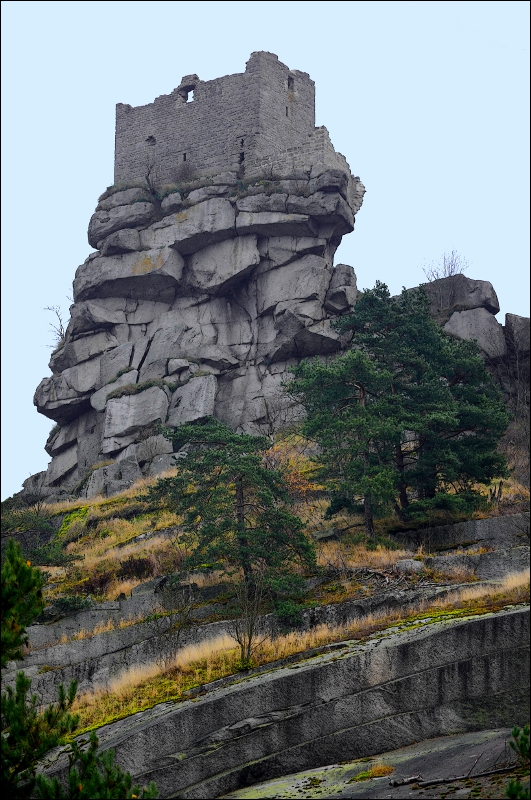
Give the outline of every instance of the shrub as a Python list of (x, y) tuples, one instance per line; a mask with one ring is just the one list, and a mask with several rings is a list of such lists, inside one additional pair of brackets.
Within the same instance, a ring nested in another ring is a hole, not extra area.
[(119, 766), (114, 763), (115, 754), (113, 749), (98, 754), (98, 739), (94, 731), (89, 736), (90, 743), (88, 749), (81, 749), (76, 741), (72, 742), (69, 758), (68, 791), (66, 795), (57, 777), (51, 780), (46, 776), (41, 774), (36, 777), (37, 789), (41, 798), (53, 798), (57, 800), (65, 800), (75, 798), (93, 800), (97, 798), (107, 798), (111, 797), (120, 798), (154, 798), (158, 796), (156, 785), (152, 781), (149, 787), (140, 789), (138, 785), (134, 785), (130, 773), (124, 773)]
[(88, 580), (83, 583), (81, 588), (83, 593), (86, 594), (100, 595), (104, 593), (116, 576), (112, 571), (105, 571), (98, 574), (97, 573), (88, 578)]
[(27, 532), (31, 531), (47, 533), (52, 533), (54, 530), (51, 524), (49, 515), (40, 508), (36, 506), (29, 508), (5, 508), (5, 505), (2, 509), (1, 522), (1, 531), (2, 535), (15, 532)]
[(516, 754), (518, 762), (525, 767), (529, 767), (530, 761), (530, 725), (528, 724), (523, 727), (522, 731), (517, 725), (513, 728), (512, 733), (513, 741), (508, 742), (510, 746)]
[(402, 513), (405, 520), (415, 522), (426, 522), (433, 516), (441, 512), (454, 517), (467, 516), (474, 512), (486, 509), (488, 502), (486, 498), (478, 492), (471, 490), (467, 490), (457, 494), (439, 493), (433, 498), (422, 499), (411, 503)]
[(63, 543), (55, 538), (54, 540), (43, 545), (31, 544), (24, 551), (26, 556), (33, 564), (41, 566), (65, 566), (79, 560), (83, 560), (83, 556), (66, 553), (63, 548)]
[(298, 626), (301, 622), (301, 617), (304, 607), (290, 599), (285, 600), (276, 600), (274, 606), (274, 613), (281, 626), (287, 628)]
[(134, 578), (145, 578), (151, 576), (153, 573), (153, 564), (149, 558), (135, 557), (132, 556), (121, 563), (120, 567), (117, 573), (117, 577), (121, 579)]
[(27, 637), (24, 630), (41, 612), (44, 606), (42, 595), (43, 579), (38, 569), (31, 566), (30, 562), (24, 559), (20, 546), (11, 539), (7, 544), (5, 558), (2, 564), (1, 579), (1, 668), (5, 667), (7, 661), (22, 658), (21, 647), (26, 643)]
[(77, 613), (91, 607), (92, 603), (88, 597), (84, 597), (77, 595), (65, 595), (65, 596), (54, 599), (52, 606), (53, 611), (63, 616), (66, 616)]

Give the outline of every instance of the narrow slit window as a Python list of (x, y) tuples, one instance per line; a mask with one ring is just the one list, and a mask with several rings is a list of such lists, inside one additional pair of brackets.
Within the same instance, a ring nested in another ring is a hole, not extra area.
[(289, 115), (289, 110), (287, 106), (285, 109), (286, 117), (290, 116)]
[(182, 161), (185, 162), (186, 162), (187, 158), (187, 154), (185, 153), (183, 153), (183, 156)]

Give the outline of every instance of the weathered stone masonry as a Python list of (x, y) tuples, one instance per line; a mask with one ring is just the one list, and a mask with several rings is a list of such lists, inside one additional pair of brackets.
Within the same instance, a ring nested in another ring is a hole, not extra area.
[(307, 144), (314, 133), (314, 116), (315, 96), (314, 83), (306, 73), (290, 70), (271, 53), (257, 52), (251, 55), (245, 72), (227, 76), (210, 81), (201, 81), (197, 75), (184, 76), (180, 84), (171, 94), (158, 97), (153, 103), (138, 107), (120, 103), (116, 106), (116, 138), (115, 183), (144, 178), (149, 165), (157, 163), (161, 182), (176, 180), (184, 174), (198, 176), (234, 169), (244, 175), (248, 164), (261, 163), (266, 156)]

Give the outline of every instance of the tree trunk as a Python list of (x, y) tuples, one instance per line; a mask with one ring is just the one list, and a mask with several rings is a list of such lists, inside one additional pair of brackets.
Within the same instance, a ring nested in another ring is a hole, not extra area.
[(405, 467), (403, 451), (399, 443), (396, 447), (396, 462), (398, 470), (400, 474), (399, 493), (399, 500), (401, 509), (408, 507), (409, 503), (407, 495), (407, 484), (405, 478)]
[(374, 537), (374, 522), (373, 517), (371, 495), (368, 493), (364, 495), (364, 519), (365, 531), (368, 537)]
[(252, 566), (248, 551), (248, 541), (246, 537), (244, 511), (244, 503), (243, 476), (239, 476), (236, 480), (236, 504), (237, 526), (237, 533), (240, 556), (240, 561), (244, 576), (244, 580), (249, 592), (252, 594), (253, 588), (253, 579)]

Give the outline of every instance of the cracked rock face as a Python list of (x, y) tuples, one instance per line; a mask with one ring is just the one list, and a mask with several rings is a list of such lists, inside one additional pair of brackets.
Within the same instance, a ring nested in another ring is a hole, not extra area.
[[(97, 248), (77, 270), (74, 281), (74, 299), (65, 339), (49, 360), (52, 375), (42, 380), (33, 398), (38, 411), (56, 422), (45, 447), (52, 460), (46, 472), (33, 476), (24, 491), (37, 490), (53, 498), (82, 485), (85, 494), (118, 492), (140, 474), (155, 475), (176, 464), (170, 445), (158, 432), (158, 424), (172, 427), (213, 415), (237, 431), (267, 435), (297, 418), (300, 411), (283, 394), (290, 367), (307, 357), (333, 357), (341, 348), (341, 339), (330, 323), (353, 308), (357, 293), (355, 272), (349, 265), (332, 263), (343, 234), (351, 232), (364, 195), (363, 185), (347, 171), (320, 164), (302, 177), (241, 183), (235, 173), (225, 173), (180, 187), (160, 200), (146, 187), (127, 188), (102, 198), (89, 224), (89, 242)], [(476, 339), (489, 363), (501, 363), (511, 352), (529, 353), (528, 320), (508, 314), (505, 328), (494, 318), (500, 307), (492, 284), (458, 275), (425, 284), (432, 314), (450, 335), (463, 339)], [(107, 465), (132, 460), (137, 466), (124, 473)]]
[[(45, 447), (53, 460), (39, 484), (50, 494), (67, 491), (83, 481), (86, 495), (123, 490), (124, 482), (142, 474), (153, 474), (175, 463), (170, 444), (157, 433), (157, 422), (174, 427), (212, 414), (240, 432), (263, 433), (273, 431), (297, 414), (281, 391), (289, 367), (308, 356), (328, 356), (340, 350), (339, 336), (329, 324), (336, 316), (348, 312), (356, 301), (356, 278), (352, 267), (333, 264), (333, 257), (343, 234), (352, 231), (365, 189), (349, 172), (323, 166), (308, 173), (306, 179), (269, 181), (259, 180), (243, 188), (232, 172), (217, 176), (199, 186), (181, 187), (158, 202), (146, 188), (129, 188), (102, 198), (89, 224), (89, 243), (97, 249), (77, 270), (74, 282), (74, 302), (64, 344), (50, 358), (51, 377), (43, 379), (33, 398), (39, 412), (58, 422)], [(132, 464), (126, 473), (107, 466), (91, 467), (109, 461)]]

